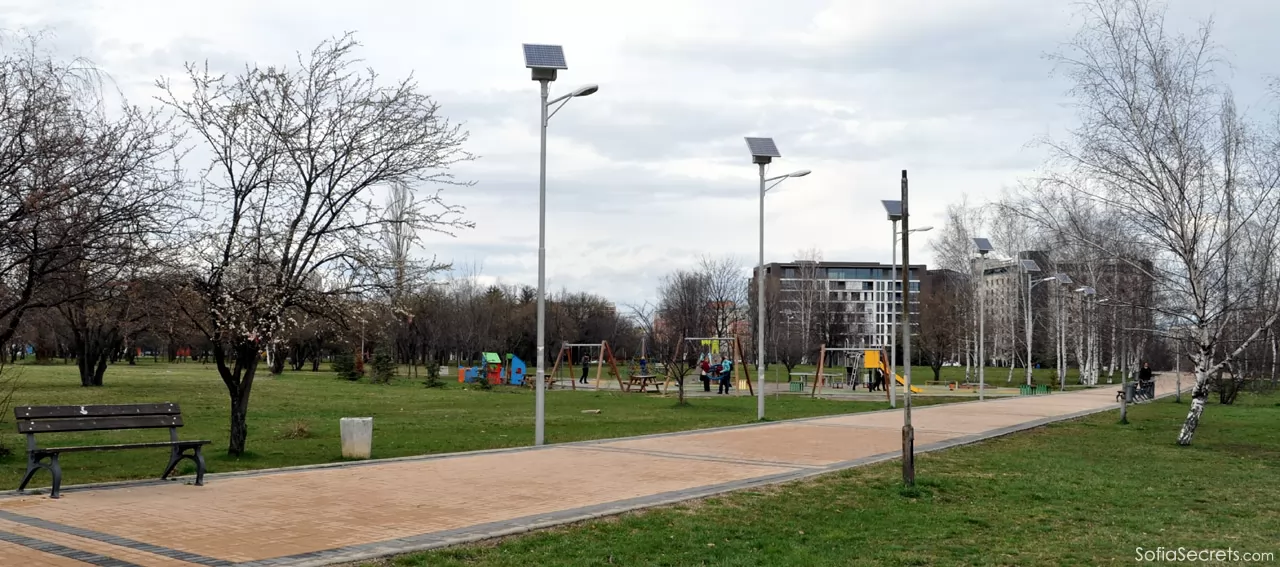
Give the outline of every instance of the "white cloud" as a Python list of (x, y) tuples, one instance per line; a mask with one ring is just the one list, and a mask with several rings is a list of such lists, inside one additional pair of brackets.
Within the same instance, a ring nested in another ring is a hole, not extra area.
[[(185, 61), (208, 60), (214, 68), (234, 72), (247, 62), (286, 63), (324, 38), (356, 30), (366, 63), (391, 79), (413, 74), (453, 120), (466, 123), (471, 135), (469, 150), (482, 157), (455, 170), (475, 187), (446, 189), (446, 199), (465, 206), (478, 227), (455, 238), (426, 235), (426, 249), (447, 261), (483, 264), (486, 281), (534, 283), (536, 272), (537, 213), (537, 86), (522, 66), (520, 42), (563, 43), (570, 67), (552, 87), (559, 94), (587, 82), (601, 85), (599, 94), (570, 103), (551, 123), (548, 162), (548, 280), (551, 286), (600, 292), (620, 302), (639, 302), (653, 293), (659, 278), (674, 267), (692, 266), (700, 254), (734, 256), (748, 266), (756, 261), (757, 181), (741, 137), (772, 135), (785, 156), (771, 170), (813, 169), (813, 175), (789, 181), (767, 196), (767, 261), (788, 260), (801, 248), (822, 247), (826, 259), (888, 260), (888, 229), (878, 201), (897, 197), (900, 169), (910, 169), (916, 223), (941, 225), (944, 206), (964, 193), (981, 201), (1033, 171), (1043, 153), (1027, 143), (1038, 136), (1060, 133), (1072, 123), (1062, 84), (1042, 56), (1071, 37), (1071, 4), (1047, 0), (935, 0), (659, 1), (627, 3), (551, 0), (536, 3), (513, 0), (220, 1), (215, 5), (150, 0), (55, 2), (8, 0), (0, 16), (4, 28), (51, 26), (58, 30), (57, 48), (102, 64), (134, 103), (149, 103), (157, 76), (178, 76)], [(1241, 1), (1176, 3), (1172, 15), (1185, 23), (1215, 12), (1219, 39), (1234, 61), (1242, 105), (1262, 104), (1262, 74), (1274, 71), (1271, 55), (1280, 44), (1270, 29), (1280, 11), (1272, 2)], [(928, 246), (920, 238), (912, 256), (928, 260)]]

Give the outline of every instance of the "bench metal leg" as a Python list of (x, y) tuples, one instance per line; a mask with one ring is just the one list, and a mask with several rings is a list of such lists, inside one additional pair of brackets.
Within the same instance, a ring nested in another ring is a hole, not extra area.
[[(180, 449), (176, 446), (171, 448), (171, 458), (164, 472), (161, 477), (162, 480), (167, 480), (170, 475), (174, 472), (178, 464), (183, 460), (190, 460), (197, 466), (195, 486), (203, 486), (203, 477), (205, 473), (205, 464), (200, 446), (189, 447)], [(187, 453), (188, 449), (192, 451), (192, 455)]]
[[(60, 497), (61, 472), (59, 460), (59, 455), (56, 453), (28, 453), (27, 471), (18, 489), (21, 493), (33, 477), (35, 473), (41, 469), (47, 470), (51, 473), (52, 479), (52, 485), (50, 498), (56, 499)], [(48, 463), (42, 462), (46, 459), (50, 460)]]

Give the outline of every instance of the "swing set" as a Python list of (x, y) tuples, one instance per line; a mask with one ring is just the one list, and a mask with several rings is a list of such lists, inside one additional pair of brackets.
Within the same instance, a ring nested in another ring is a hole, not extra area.
[[(562, 343), (550, 373), (544, 377), (547, 387), (551, 388), (558, 380), (558, 372), (563, 360), (568, 371), (568, 379), (570, 383), (571, 389), (575, 390), (579, 380), (574, 376), (575, 367), (573, 354), (575, 349), (584, 349), (584, 353), (581, 359), (590, 360), (591, 349), (598, 349), (595, 365), (594, 381), (595, 389), (600, 390), (604, 377), (606, 361), (609, 369), (609, 376), (616, 380), (620, 390), (627, 391), (617, 367), (617, 362), (607, 341), (603, 341), (599, 343)], [(532, 386), (537, 378), (525, 381)]]
[[(841, 347), (827, 347), (824, 343), (820, 349), (814, 383), (811, 392), (811, 397), (815, 397), (820, 388), (825, 386), (827, 382), (826, 378), (828, 374), (824, 372), (828, 352), (843, 353), (853, 354), (842, 354), (844, 365), (856, 369), (879, 370), (879, 380), (887, 398), (891, 395), (888, 386), (890, 371), (884, 351), (861, 348)], [(841, 388), (845, 385), (845, 378), (838, 378), (832, 381), (832, 387)], [(906, 387), (905, 379), (895, 373), (892, 378), (899, 384)], [(921, 389), (912, 384), (911, 389), (912, 393), (923, 393)], [(856, 388), (855, 384), (850, 384), (850, 388)]]
[[(732, 361), (732, 378), (739, 391), (746, 390), (754, 396), (754, 390), (749, 370), (746, 364), (738, 337), (686, 337), (678, 344), (674, 360), (681, 360), (682, 350), (686, 344), (698, 341), (696, 349), (700, 354), (699, 360), (704, 356), (720, 355)], [(666, 394), (672, 381), (676, 381), (677, 377), (673, 375), (675, 369), (668, 369), (662, 388), (662, 393)]]

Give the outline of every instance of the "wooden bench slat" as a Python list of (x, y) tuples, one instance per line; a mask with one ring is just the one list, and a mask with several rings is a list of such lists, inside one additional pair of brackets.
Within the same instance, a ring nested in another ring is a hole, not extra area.
[(15, 417), (20, 420), (27, 419), (57, 418), (104, 417), (146, 415), (180, 415), (180, 409), (177, 403), (164, 402), (160, 403), (114, 405), (77, 405), (55, 406), (20, 406), (14, 408)]
[(174, 442), (168, 441), (107, 445), (89, 446), (49, 447), (43, 447), (37, 448), (37, 452), (54, 453), (96, 451), (167, 447), (178, 446), (184, 446), (189, 447), (206, 445), (212, 442), (205, 440), (184, 440)]
[(22, 420), (18, 422), (18, 429), (20, 433), (40, 433), (138, 429), (181, 427), (183, 423), (181, 415), (141, 415), (139, 416), (123, 416)]

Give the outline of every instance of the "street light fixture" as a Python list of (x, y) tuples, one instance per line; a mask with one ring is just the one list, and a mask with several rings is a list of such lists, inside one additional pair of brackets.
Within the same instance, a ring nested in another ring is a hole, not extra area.
[(988, 238), (974, 238), (973, 242), (981, 258), (979, 278), (979, 304), (980, 308), (979, 319), (978, 369), (979, 373), (979, 401), (983, 401), (985, 397), (985, 291), (985, 259), (987, 254), (994, 250)]
[(1041, 283), (1057, 280), (1055, 276), (1048, 277), (1036, 280), (1032, 280), (1032, 274), (1042, 272), (1035, 260), (1026, 259), (1021, 261), (1020, 264), (1028, 279), (1028, 286), (1025, 323), (1025, 330), (1027, 350), (1026, 362), (1026, 384), (1031, 387), (1033, 380), (1032, 362), (1033, 350), (1032, 346), (1033, 340), (1033, 309), (1032, 292), (1035, 286)]
[[(556, 79), (558, 70), (567, 70), (563, 49), (560, 45), (523, 44), (526, 67), (531, 70), (532, 80), (540, 82), (540, 152), (539, 197), (538, 286), (536, 305), (537, 333), (536, 344), (535, 445), (542, 445), (545, 441), (545, 332), (546, 323), (545, 302), (545, 244), (546, 222), (546, 175), (547, 129), (550, 117), (560, 110), (570, 99), (594, 94), (600, 88), (596, 85), (587, 85), (549, 101), (549, 84)], [(548, 113), (549, 105), (560, 103), (554, 110)]]
[[(1081, 330), (1085, 335), (1086, 348), (1088, 348), (1085, 361), (1078, 361), (1079, 371), (1079, 379), (1081, 384), (1093, 384), (1092, 368), (1093, 356), (1091, 344), (1093, 340), (1091, 326), (1093, 309), (1088, 299), (1090, 297), (1096, 297), (1096, 289), (1090, 286), (1083, 286), (1074, 291), (1083, 294), (1085, 299), (1082, 301), (1081, 324)], [(1090, 324), (1086, 324), (1085, 318), (1087, 315), (1090, 320)]]
[[(770, 178), (765, 177), (766, 166), (771, 163), (772, 159), (781, 157), (773, 138), (745, 137), (754, 164), (758, 164), (759, 180), (759, 258), (756, 281), (758, 310), (757, 337), (757, 401), (758, 419), (763, 420), (765, 416), (765, 332), (766, 328), (764, 242), (764, 200), (766, 192), (789, 178), (802, 177), (810, 174), (811, 170), (801, 170)], [(766, 186), (770, 181), (774, 184)]]
[[(897, 243), (900, 238), (900, 232), (898, 228), (898, 222), (902, 220), (902, 200), (882, 200), (881, 202), (886, 212), (888, 220), (892, 222), (891, 241), (891, 271), (888, 288), (889, 297), (892, 298), (897, 279), (896, 275), (897, 265)], [(885, 377), (889, 384), (889, 399), (891, 408), (896, 407), (896, 379), (897, 317), (895, 309), (888, 309), (890, 319), (889, 332), (890, 337), (889, 364), (890, 376)]]
[[(1057, 368), (1060, 385), (1060, 391), (1065, 391), (1065, 385), (1067, 368), (1066, 357), (1065, 334), (1065, 323), (1063, 319), (1063, 306), (1064, 302), (1063, 293), (1058, 293), (1058, 305)], [(1058, 273), (1054, 276), (1057, 282), (1065, 286), (1073, 284), (1072, 278), (1064, 273)]]

